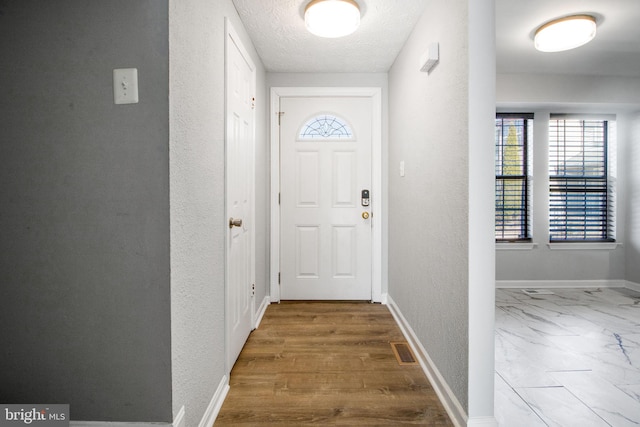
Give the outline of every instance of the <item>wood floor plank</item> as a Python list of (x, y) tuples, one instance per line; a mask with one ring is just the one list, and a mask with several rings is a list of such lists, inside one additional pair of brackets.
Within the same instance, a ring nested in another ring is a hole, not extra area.
[(269, 305), (259, 328), (252, 332), (231, 373), (229, 392), (216, 421), (216, 426), (257, 426), (328, 425), (372, 426), (403, 425), (449, 426), (453, 425), (420, 367), (399, 364), (389, 343), (405, 340), (387, 308), (377, 304), (342, 302), (300, 302)]

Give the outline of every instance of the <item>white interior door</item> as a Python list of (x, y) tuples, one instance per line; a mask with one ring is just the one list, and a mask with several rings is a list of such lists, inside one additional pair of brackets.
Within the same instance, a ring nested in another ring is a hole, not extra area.
[(254, 216), (253, 192), (254, 144), (255, 134), (254, 127), (253, 98), (255, 83), (255, 68), (238, 39), (229, 23), (227, 24), (226, 59), (226, 127), (226, 205), (228, 226), (227, 241), (227, 278), (226, 307), (227, 355), (228, 371), (233, 366), (252, 328), (253, 302), (253, 279), (252, 240), (254, 232), (253, 221)]
[[(282, 97), (280, 107), (281, 115), (280, 138), (281, 237), (280, 242), (281, 284), (280, 293), (281, 299), (372, 300), (372, 204), (375, 195), (371, 194), (372, 175), (371, 168), (372, 134), (372, 100), (368, 97)], [(369, 191), (369, 198), (363, 200), (363, 191)]]

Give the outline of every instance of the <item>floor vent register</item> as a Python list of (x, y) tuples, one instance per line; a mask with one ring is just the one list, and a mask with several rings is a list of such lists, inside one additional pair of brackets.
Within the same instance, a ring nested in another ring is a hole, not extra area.
[(399, 364), (402, 365), (414, 365), (418, 364), (418, 363), (410, 347), (407, 342), (392, 342), (391, 346)]

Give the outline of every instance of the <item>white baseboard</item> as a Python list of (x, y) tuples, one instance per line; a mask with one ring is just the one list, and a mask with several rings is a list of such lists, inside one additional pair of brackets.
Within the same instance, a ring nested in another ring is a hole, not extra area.
[(640, 283), (637, 283), (629, 281), (625, 281), (625, 288), (630, 289), (635, 291), (640, 292)]
[(254, 329), (258, 328), (265, 313), (267, 308), (270, 304), (270, 300), (269, 296), (265, 296), (260, 305), (258, 308), (256, 315), (256, 320), (254, 325)]
[(380, 303), (383, 305), (388, 305), (388, 293), (382, 293)]
[[(148, 422), (120, 422), (86, 421), (70, 421), (70, 427), (166, 427), (185, 427), (185, 409), (183, 405), (172, 423)], [(229, 390), (228, 377), (225, 375), (222, 379), (204, 414), (202, 419), (199, 424), (199, 427), (209, 427), (213, 425)]]
[(164, 427), (162, 426), (171, 427), (185, 427), (185, 419), (184, 421), (185, 409), (183, 405), (172, 423), (150, 422), (119, 422), (97, 421), (70, 421), (69, 423), (70, 427)]
[(463, 427), (467, 425), (467, 414), (430, 357), (413, 330), (391, 297), (387, 295), (388, 306), (392, 314), (416, 356), (425, 374), (429, 380), (449, 416), (456, 427)]
[(173, 427), (185, 427), (185, 408), (183, 405), (174, 419), (174, 420), (172, 424)]
[(518, 289), (523, 288), (528, 289), (532, 288), (536, 289), (567, 288), (606, 288), (627, 287), (627, 281), (623, 280), (496, 280), (496, 288), (501, 288), (505, 289), (514, 288)]
[(199, 427), (208, 427), (213, 426), (221, 408), (227, 394), (230, 388), (229, 385), (229, 378), (225, 375), (222, 379), (207, 408), (204, 415), (199, 424)]
[(70, 421), (69, 423), (70, 427), (164, 427), (162, 426), (170, 427), (173, 425), (169, 423), (155, 422), (119, 422), (97, 421)]
[(495, 417), (473, 417), (469, 419), (467, 423), (467, 427), (498, 427), (498, 423)]

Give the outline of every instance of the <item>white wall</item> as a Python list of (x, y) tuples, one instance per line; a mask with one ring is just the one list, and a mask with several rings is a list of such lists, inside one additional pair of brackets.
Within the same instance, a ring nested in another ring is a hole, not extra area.
[[(469, 207), (468, 84), (467, 1), (441, 2), (429, 1), (423, 14), (389, 72), (389, 294), (402, 312), (465, 411), (468, 404), (468, 321)], [(440, 42), (440, 62), (429, 74), (419, 71), (419, 60), (431, 42)], [(405, 161), (405, 177), (399, 175), (399, 161)]]
[[(531, 112), (535, 113), (533, 134), (532, 229), (534, 248), (529, 250), (498, 250), (496, 254), (496, 277), (500, 285), (513, 281), (545, 281), (552, 285), (561, 281), (583, 281), (592, 280), (596, 284), (618, 284), (627, 277), (626, 262), (629, 258), (630, 245), (625, 242), (631, 235), (626, 231), (628, 207), (632, 196), (629, 179), (633, 169), (627, 162), (629, 158), (627, 154), (632, 147), (632, 128), (628, 111), (638, 108), (640, 97), (640, 79), (578, 76), (508, 75), (497, 75), (497, 101), (498, 111)], [(617, 240), (621, 245), (612, 250), (601, 249), (581, 250), (551, 250), (548, 245), (548, 120), (551, 113), (595, 113), (616, 114), (617, 154), (613, 159), (616, 163), (618, 196), (616, 200), (617, 208), (616, 222)]]
[[(230, 19), (257, 67), (257, 90), (256, 132), (258, 139), (257, 155), (265, 156), (268, 150), (264, 147), (266, 101), (264, 82), (264, 70), (230, 0), (213, 2), (205, 0), (189, 1), (169, 0), (170, 99), (170, 199), (171, 251), (171, 311), (173, 414), (177, 415), (181, 407), (185, 406), (185, 421), (187, 426), (199, 425), (217, 389), (225, 380), (225, 238), (226, 234), (225, 211), (225, 120), (224, 73), (225, 16)], [(265, 296), (266, 268), (266, 225), (269, 220), (259, 215), (267, 211), (265, 197), (258, 197), (257, 215), (258, 276), (262, 276), (263, 284), (257, 293)], [(266, 157), (257, 159), (257, 182), (266, 182)]]
[(495, 76), (496, 72), (495, 45), (495, 0), (469, 0), (469, 103), (469, 266), (468, 293), (469, 315), (469, 367), (468, 390), (469, 397), (467, 426), (498, 427), (494, 415), (495, 343), (495, 224), (495, 178), (494, 155), (495, 115)]
[(388, 77), (386, 73), (281, 73), (267, 72), (267, 86), (270, 87), (383, 87), (383, 92), (387, 92), (388, 81)]
[(627, 188), (626, 227), (626, 237), (625, 241), (626, 255), (626, 280), (636, 284), (640, 285), (640, 242), (640, 112), (636, 112), (628, 115), (629, 127), (629, 136), (627, 148), (625, 155), (625, 167), (628, 172)]
[(498, 74), (496, 82), (496, 94), (497, 102), (500, 107), (519, 106), (525, 104), (541, 107), (572, 106), (580, 110), (585, 110), (600, 112), (612, 110), (616, 111), (635, 110), (639, 104), (640, 94), (640, 79), (636, 78), (584, 76), (520, 74)]
[[(442, 3), (431, 0), (389, 73), (389, 294), (414, 331), (445, 383), (454, 412), (460, 408), (465, 413), (456, 419), (468, 418), (467, 425), (496, 425), (493, 414), (494, 338), (494, 268), (493, 201), (494, 181), (493, 152), (495, 76), (494, 2), (473, 0)], [(419, 60), (431, 42), (439, 42), (440, 61), (429, 73), (419, 72)], [(399, 163), (404, 162), (405, 176), (399, 175)]]

